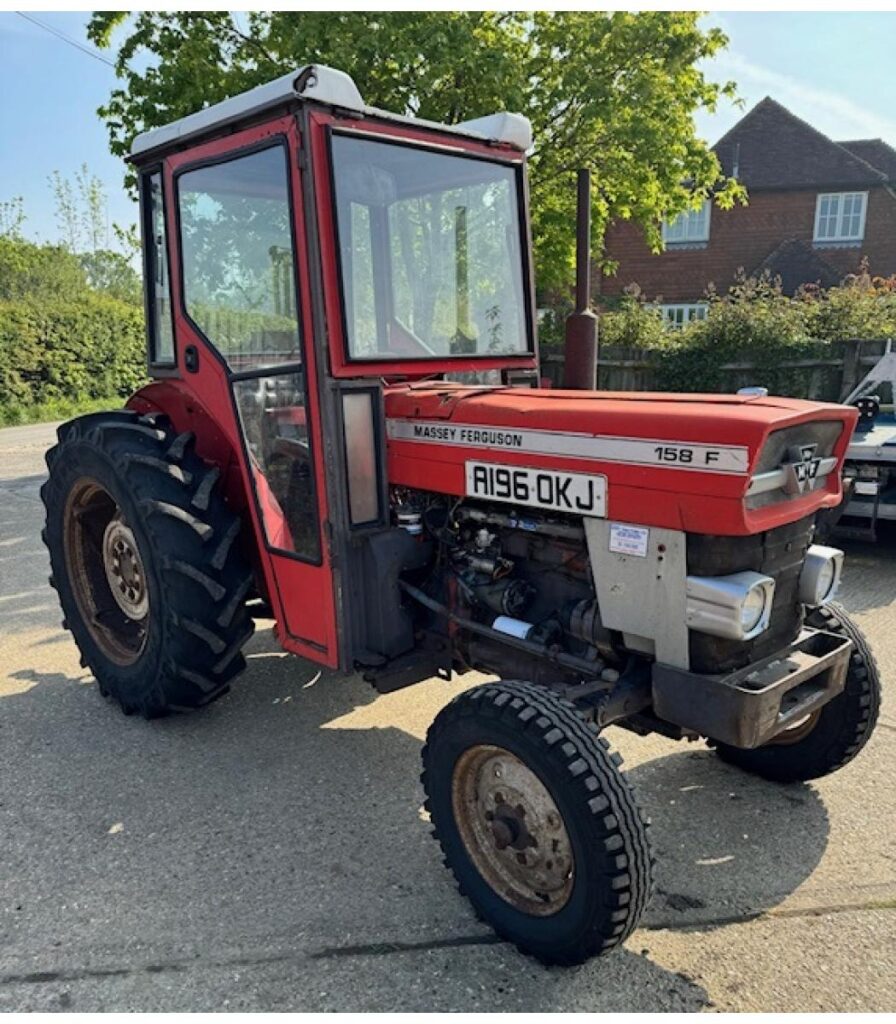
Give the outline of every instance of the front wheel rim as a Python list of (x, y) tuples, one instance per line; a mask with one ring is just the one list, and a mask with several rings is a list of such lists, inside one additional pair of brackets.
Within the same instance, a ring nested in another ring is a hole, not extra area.
[(822, 709), (819, 708), (800, 719), (785, 729), (768, 742), (768, 746), (785, 746), (794, 744), (799, 742), (809, 735), (815, 727), (820, 717)]
[(482, 744), (467, 749), (456, 761), (452, 779), (452, 803), (454, 816), (464, 847), (475, 868), (492, 889), (515, 908), (533, 916), (546, 917), (558, 912), (568, 903), (574, 885), (575, 865), (571, 841), (561, 813), (550, 793), (534, 772), (517, 757), (504, 748)]
[(145, 648), (149, 621), (149, 588), (143, 560), (135, 537), (116, 501), (106, 489), (93, 479), (81, 478), (70, 489), (64, 512), (64, 545), (67, 575), (84, 625), (104, 656), (117, 665), (126, 666), (136, 662)]

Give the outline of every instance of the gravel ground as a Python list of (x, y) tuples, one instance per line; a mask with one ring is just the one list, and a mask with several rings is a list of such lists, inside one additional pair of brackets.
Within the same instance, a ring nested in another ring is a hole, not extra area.
[[(894, 757), (896, 719), (888, 692), (876, 735), (856, 763), (816, 784), (775, 787), (721, 764), (705, 747), (609, 731), (654, 822), (659, 891), (640, 928), (615, 954), (577, 969), (545, 969), (494, 938), (455, 891), (420, 812), (419, 745), (440, 706), (469, 683), (430, 682), (378, 699), (360, 679), (318, 673), (313, 665), (281, 654), (264, 627), (250, 644), (249, 669), (226, 698), (200, 714), (149, 723), (124, 716), (100, 698), (60, 620), (39, 535), (43, 512), (37, 493), (53, 428), (41, 425), (0, 432), (0, 1010), (778, 1010), (892, 1010), (896, 1004), (896, 873)], [(842, 598), (872, 639), (890, 689), (896, 660), (896, 537), (875, 546), (850, 545)]]

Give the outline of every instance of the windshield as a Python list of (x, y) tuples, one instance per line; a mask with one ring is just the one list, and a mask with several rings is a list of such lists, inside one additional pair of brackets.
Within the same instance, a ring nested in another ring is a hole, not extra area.
[(520, 203), (517, 168), (474, 158), (435, 152), (418, 147), (333, 134), (332, 155), (345, 318), (350, 359), (415, 359), (512, 355), (529, 352), (524, 285)]

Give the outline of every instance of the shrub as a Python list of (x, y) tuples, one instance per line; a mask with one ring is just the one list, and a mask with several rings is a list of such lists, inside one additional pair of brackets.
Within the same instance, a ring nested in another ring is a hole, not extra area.
[(72, 298), (88, 290), (88, 282), (79, 258), (60, 246), (42, 245), (26, 241), (20, 238), (0, 235), (0, 300), (21, 299), (28, 297), (49, 299)]
[(830, 340), (896, 338), (896, 275), (889, 278), (871, 277), (863, 266), (858, 274), (848, 276), (841, 285), (824, 291), (813, 287), (803, 288), (797, 298), (804, 306), (808, 332), (811, 336)]
[(556, 299), (549, 305), (539, 307), (539, 315), (538, 332), (539, 348), (544, 352), (561, 352), (565, 335), (565, 323), (567, 316), (573, 311), (574, 305), (567, 299)]
[(806, 383), (799, 371), (781, 366), (781, 362), (806, 358), (826, 351), (828, 346), (811, 337), (807, 329), (805, 305), (783, 295), (778, 283), (764, 275), (758, 278), (740, 277), (723, 299), (711, 294), (705, 319), (693, 321), (677, 335), (658, 359), (658, 382), (663, 389), (709, 392), (730, 391), (735, 383), (740, 384), (730, 370), (721, 369), (726, 364), (750, 363), (751, 369), (744, 371), (750, 383), (761, 384), (774, 393), (798, 395), (806, 391)]
[(33, 297), (0, 301), (0, 421), (21, 422), (37, 418), (41, 407), (75, 407), (103, 402), (114, 404), (128, 395), (145, 380), (143, 312), (140, 307), (109, 297), (86, 291), (76, 298), (38, 299)]
[(647, 305), (635, 296), (629, 295), (624, 297), (615, 310), (606, 313), (600, 318), (599, 333), (601, 345), (649, 349), (662, 349), (670, 344), (670, 333), (659, 310), (655, 307)]

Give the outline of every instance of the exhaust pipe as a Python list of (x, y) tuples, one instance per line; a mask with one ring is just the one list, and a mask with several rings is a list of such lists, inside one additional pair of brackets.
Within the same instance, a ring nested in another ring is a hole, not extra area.
[(597, 317), (591, 309), (591, 270), (590, 247), (591, 220), (590, 171), (586, 169), (579, 169), (577, 179), (577, 206), (576, 229), (577, 243), (576, 266), (576, 309), (566, 320), (565, 335), (564, 387), (569, 389), (595, 390), (597, 385)]

